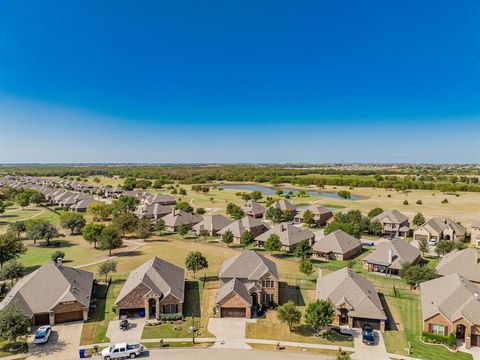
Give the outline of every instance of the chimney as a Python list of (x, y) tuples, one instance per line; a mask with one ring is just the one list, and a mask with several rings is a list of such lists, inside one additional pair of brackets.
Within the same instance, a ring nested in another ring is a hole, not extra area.
[(388, 251), (388, 261), (390, 265), (393, 261), (393, 251), (394, 250), (390, 249)]
[(59, 256), (56, 260), (56, 263), (57, 267), (61, 268), (63, 265), (63, 259), (60, 257)]

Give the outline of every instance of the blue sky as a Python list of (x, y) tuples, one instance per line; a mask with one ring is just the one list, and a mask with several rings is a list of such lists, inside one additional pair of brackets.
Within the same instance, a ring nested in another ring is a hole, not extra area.
[(80, 2), (19, 0), (3, 0), (0, 4), (0, 163), (21, 162), (480, 162), (480, 3), (476, 0), (454, 1), (431, 0), (379, 1), (192, 1), (84, 1)]

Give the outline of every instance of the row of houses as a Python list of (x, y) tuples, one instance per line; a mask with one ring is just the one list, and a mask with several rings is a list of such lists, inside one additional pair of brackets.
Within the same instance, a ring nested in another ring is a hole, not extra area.
[[(472, 248), (451, 252), (438, 263), (437, 270), (442, 277), (420, 284), (423, 326), (424, 331), (444, 335), (454, 333), (457, 338), (464, 342), (466, 347), (480, 346), (480, 253)], [(32, 318), (32, 325), (51, 324), (87, 319), (92, 295), (93, 276), (91, 272), (66, 267), (60, 262), (48, 263), (20, 280), (16, 284), (0, 304), (0, 310), (11, 303), (16, 303), (19, 308)], [(253, 250), (244, 250), (223, 262), (219, 274), (219, 287), (216, 295), (213, 316), (220, 317), (255, 317), (259, 304), (276, 305), (281, 303), (281, 282), (275, 262)], [(160, 319), (163, 314), (183, 314), (183, 305), (185, 301), (185, 270), (158, 257), (154, 257), (130, 273), (113, 306), (118, 316), (141, 317)], [(335, 310), (334, 324), (358, 328), (367, 323), (380, 330), (384, 330), (387, 319), (386, 312), (374, 287), (370, 281), (354, 271), (346, 267), (328, 274), (319, 273), (316, 285), (315, 299), (329, 300)], [(393, 241), (402, 254), (401, 246), (402, 238)], [(386, 252), (381, 246), (373, 252)], [(378, 261), (378, 254), (373, 257)]]

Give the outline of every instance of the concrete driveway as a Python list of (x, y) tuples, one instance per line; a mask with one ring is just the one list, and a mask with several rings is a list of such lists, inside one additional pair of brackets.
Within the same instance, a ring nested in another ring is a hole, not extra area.
[(110, 342), (114, 343), (127, 342), (132, 343), (136, 343), (140, 342), (142, 334), (145, 324), (145, 319), (128, 319), (129, 325), (128, 330), (120, 330), (120, 320), (116, 320), (110, 321), (107, 331), (106, 335), (110, 340)]
[(243, 349), (252, 349), (245, 343), (245, 334), (247, 319), (241, 318), (210, 318), (208, 325), (208, 331), (214, 335), (217, 340), (213, 348)]
[[(437, 256), (436, 252), (435, 251), (435, 246), (428, 245), (428, 255), (433, 256)], [(417, 240), (413, 240), (409, 243), (413, 246), (418, 249), (419, 247), (419, 241)]]
[(361, 329), (354, 329), (353, 332), (355, 353), (351, 355), (353, 360), (390, 360), (386, 350), (382, 334), (378, 331), (374, 331), (375, 341), (375, 345), (367, 345), (363, 343), (362, 338), (362, 333)]
[(33, 344), (34, 335), (29, 337), (29, 354), (28, 359), (46, 359), (53, 360), (78, 359), (79, 355), (78, 355), (80, 340), (83, 324), (82, 322), (75, 322), (77, 323), (60, 324), (52, 326), (52, 333), (48, 342), (48, 343), (41, 345), (37, 345)]

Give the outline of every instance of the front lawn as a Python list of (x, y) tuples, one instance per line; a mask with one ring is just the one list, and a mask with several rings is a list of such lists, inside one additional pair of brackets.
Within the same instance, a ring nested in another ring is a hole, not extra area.
[(314, 334), (312, 327), (306, 324), (302, 323), (290, 331), (287, 325), (280, 322), (277, 318), (276, 311), (268, 311), (266, 319), (257, 319), (257, 323), (247, 323), (246, 332), (246, 339), (257, 339), (278, 340), (294, 342), (315, 343), (333, 345), (344, 347), (353, 347), (353, 341), (345, 340), (338, 338), (333, 339), (317, 338), (313, 336)]
[(440, 346), (423, 344), (419, 339), (422, 331), (421, 303), (418, 296), (412, 294), (406, 296), (398, 297), (388, 296), (388, 303), (399, 311), (402, 324), (402, 330), (393, 332), (389, 332), (384, 333), (385, 344), (388, 352), (394, 353), (402, 355), (407, 355), (406, 347), (410, 344), (411, 348), (411, 356), (416, 358), (425, 359), (445, 359), (472, 360), (472, 355), (460, 352), (452, 353), (445, 348)]

